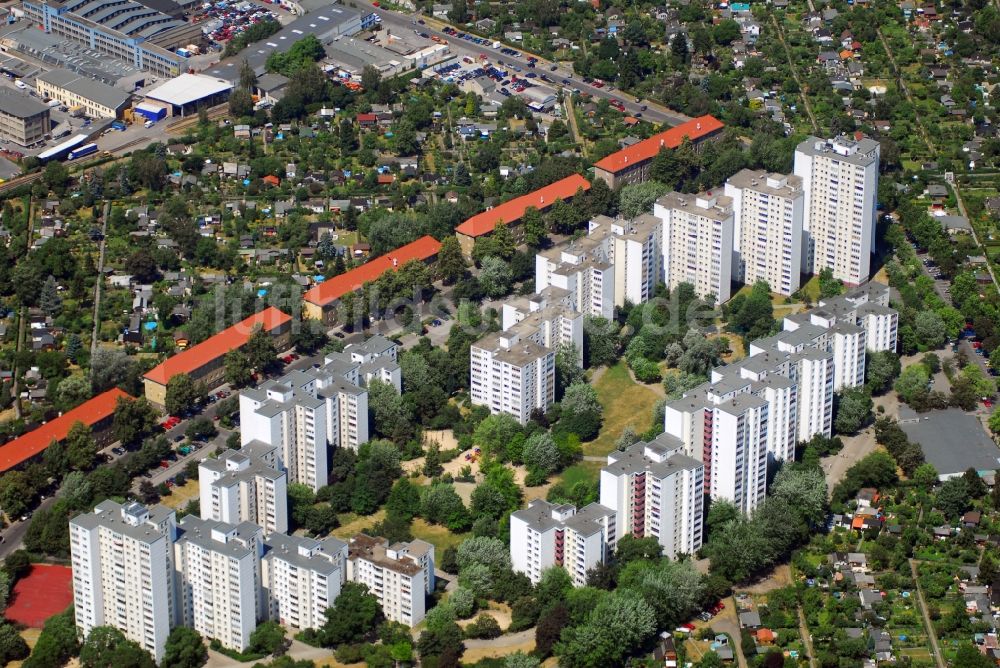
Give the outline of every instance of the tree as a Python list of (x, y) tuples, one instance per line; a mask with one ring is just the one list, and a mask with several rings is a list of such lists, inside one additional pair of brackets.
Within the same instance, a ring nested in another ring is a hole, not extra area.
[(916, 364), (910, 366), (903, 370), (899, 377), (894, 384), (893, 388), (904, 402), (911, 403), (919, 394), (927, 392), (927, 386), (930, 378), (926, 369), (923, 365)]
[[(94, 393), (100, 393), (117, 386), (121, 386), (128, 390), (128, 386), (132, 384), (133, 380), (137, 381), (137, 373), (135, 361), (121, 349), (101, 348), (99, 347), (91, 358), (90, 375)], [(134, 394), (138, 394), (140, 389), (135, 389)], [(135, 381), (136, 386), (140, 385)]]
[(30, 487), (27, 477), (23, 471), (13, 470), (0, 475), (0, 509), (10, 518), (16, 518), (25, 512), (34, 496), (34, 492)]
[(715, 43), (723, 46), (727, 46), (739, 38), (740, 34), (739, 24), (735, 21), (730, 19), (726, 19), (715, 25), (713, 32), (713, 36)]
[(925, 489), (929, 489), (938, 483), (939, 478), (939, 474), (933, 465), (929, 463), (923, 463), (916, 468), (912, 475), (913, 481), (921, 487)]
[(304, 319), (299, 322), (299, 327), (293, 331), (290, 342), (295, 347), (298, 352), (305, 354), (313, 354), (325, 346), (329, 340), (324, 328), (318, 321), (311, 319)]
[(129, 399), (120, 396), (117, 401), (113, 418), (113, 432), (116, 439), (127, 445), (137, 443), (150, 434), (156, 425), (157, 415), (156, 411), (150, 403), (143, 397), (136, 399)]
[(576, 383), (568, 387), (561, 402), (562, 414), (559, 425), (569, 432), (577, 434), (581, 440), (589, 440), (597, 435), (602, 421), (603, 408), (598, 400), (596, 392), (592, 386), (586, 383)]
[(899, 357), (892, 351), (868, 351), (865, 368), (866, 382), (872, 395), (879, 395), (885, 392), (891, 387), (894, 380), (899, 376), (901, 368)]
[(364, 90), (367, 92), (373, 93), (379, 89), (381, 81), (381, 74), (377, 68), (371, 65), (367, 65), (362, 69), (361, 84)]
[(492, 298), (498, 298), (507, 294), (510, 290), (513, 278), (509, 264), (499, 257), (488, 256), (482, 259), (479, 281), (487, 295)]
[(43, 284), (39, 299), (39, 307), (48, 315), (53, 318), (57, 316), (61, 309), (61, 299), (59, 295), (57, 282), (54, 276), (49, 275)]
[(122, 632), (115, 628), (104, 626), (100, 626), (92, 629), (81, 647), (80, 654), (80, 663), (83, 668), (119, 668), (126, 666), (133, 668), (156, 668), (155, 663), (149, 653), (136, 643), (126, 638)]
[(972, 643), (964, 642), (959, 646), (953, 664), (957, 668), (991, 668), (994, 664), (993, 660), (989, 658), (977, 649)]
[(67, 465), (74, 470), (81, 471), (89, 470), (93, 466), (97, 453), (97, 446), (90, 428), (81, 422), (75, 422), (64, 440)]
[(208, 658), (207, 650), (200, 634), (193, 629), (188, 627), (178, 626), (171, 631), (165, 643), (162, 665), (174, 668), (199, 668), (207, 662)]
[(268, 369), (275, 363), (277, 356), (277, 350), (273, 338), (261, 328), (257, 328), (251, 335), (244, 347), (246, 355), (252, 367), (258, 371), (262, 372)]
[[(827, 489), (825, 477), (821, 469), (817, 468), (803, 468), (783, 467), (774, 478), (768, 493), (770, 497), (783, 500), (790, 506), (796, 508), (796, 512), (812, 524), (819, 524), (827, 515)], [(717, 504), (713, 502), (713, 509)]]
[(490, 569), (498, 571), (506, 571), (510, 569), (510, 560), (509, 551), (506, 545), (498, 539), (485, 537), (474, 537), (463, 542), (457, 547), (456, 559), (459, 566), (460, 572), (476, 564), (483, 565)]
[(943, 513), (950, 519), (960, 516), (968, 509), (971, 503), (971, 496), (968, 484), (963, 476), (950, 479), (943, 483), (935, 499), (935, 507)]
[(437, 265), (437, 271), (446, 284), (452, 285), (465, 275), (467, 264), (457, 238), (453, 235), (449, 235), (441, 242), (441, 246), (438, 252)]
[(71, 375), (60, 381), (57, 388), (58, 404), (66, 410), (73, 408), (87, 400), (91, 395), (91, 384), (89, 380), (81, 375)]
[(23, 668), (58, 668), (66, 664), (70, 658), (77, 655), (80, 647), (77, 637), (75, 622), (74, 610), (71, 605), (68, 609), (52, 617), (47, 620), (30, 656), (23, 664)]
[(248, 385), (252, 379), (252, 368), (249, 358), (239, 348), (234, 348), (225, 355), (224, 364), (226, 382), (235, 387), (238, 388)]
[(470, 617), (474, 614), (476, 605), (475, 596), (470, 590), (458, 586), (448, 599), (448, 603), (455, 612), (455, 616), (459, 619), (466, 619)]
[(376, 595), (369, 592), (367, 585), (348, 581), (343, 587), (332, 608), (327, 608), (325, 624), (316, 632), (306, 631), (307, 636), (311, 633), (317, 636), (320, 643), (325, 647), (332, 647), (347, 643), (361, 642), (371, 637), (384, 617)]
[(30, 655), (30, 650), (26, 642), (20, 635), (15, 627), (7, 622), (0, 625), (0, 665), (6, 665), (10, 662), (26, 659)]
[(429, 522), (446, 526), (451, 531), (459, 532), (467, 530), (470, 524), (469, 514), (461, 499), (455, 491), (453, 484), (441, 482), (432, 485), (422, 493), (420, 508), (420, 515)]
[(410, 482), (408, 478), (404, 477), (396, 481), (388, 497), (386, 504), (386, 514), (409, 522), (419, 511), (421, 502), (419, 489)]
[(624, 659), (649, 639), (656, 631), (656, 614), (639, 593), (629, 590), (618, 590), (601, 599), (581, 625), (565, 629), (556, 651), (560, 658), (560, 664), (588, 668), (602, 668), (606, 666), (621, 665)]
[(635, 561), (623, 568), (619, 577), (619, 587), (639, 592), (656, 613), (658, 626), (665, 628), (674, 627), (681, 623), (696, 611), (702, 597), (703, 588), (701, 575), (696, 571), (691, 561), (682, 562), (664, 560), (657, 562)]
[(429, 447), (425, 456), (425, 460), (422, 472), (426, 476), (430, 478), (436, 477), (442, 474), (444, 469), (441, 463), (440, 450), (438, 443), (434, 442)]
[(184, 372), (175, 375), (169, 379), (166, 386), (165, 407), (168, 413), (175, 416), (184, 414), (192, 410), (197, 404), (201, 397), (201, 393), (190, 376)]
[(536, 470), (548, 474), (556, 472), (561, 466), (561, 457), (555, 442), (547, 432), (537, 432), (525, 441), (523, 452), (523, 461), (529, 470)]
[[(536, 207), (528, 207), (525, 211), (522, 217), (522, 225), (525, 237), (525, 242), (529, 247), (538, 248), (548, 242), (548, 238), (544, 219)], [(551, 129), (549, 136), (551, 139)]]
[(614, 444), (617, 451), (624, 451), (641, 440), (634, 429), (633, 425), (629, 424), (623, 430), (621, 434)]
[(255, 653), (269, 655), (282, 653), (287, 644), (291, 644), (286, 638), (284, 628), (276, 621), (270, 620), (262, 623), (250, 634), (248, 651)]
[(237, 119), (253, 115), (254, 105), (251, 94), (246, 90), (237, 88), (232, 91), (229, 97), (229, 112), (232, 117)]
[(620, 539), (616, 548), (615, 559), (620, 565), (624, 566), (633, 561), (638, 560), (650, 561), (659, 559), (662, 555), (662, 547), (655, 538), (650, 537), (644, 538), (637, 538), (627, 534)]
[(928, 310), (924, 310), (919, 312), (914, 320), (914, 331), (920, 344), (929, 348), (937, 348), (943, 343), (947, 336), (947, 331), (946, 326), (940, 315), (933, 311)]
[(624, 186), (619, 193), (619, 212), (625, 219), (632, 219), (652, 210), (653, 203), (671, 190), (670, 186), (655, 180)]
[(43, 176), (43, 180), (48, 189), (60, 193), (64, 190), (70, 179), (69, 172), (65, 165), (58, 161), (50, 161), (46, 166)]
[(868, 420), (872, 414), (873, 404), (872, 399), (866, 390), (857, 388), (847, 388), (840, 393), (835, 420), (836, 431), (841, 434), (856, 434)]

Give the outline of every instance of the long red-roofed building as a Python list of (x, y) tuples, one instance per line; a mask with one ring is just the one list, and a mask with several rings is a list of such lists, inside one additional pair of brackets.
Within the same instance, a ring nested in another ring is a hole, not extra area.
[(346, 294), (360, 290), (365, 284), (376, 280), (388, 271), (395, 271), (411, 261), (430, 263), (436, 259), (441, 244), (431, 236), (424, 236), (395, 250), (373, 259), (343, 274), (328, 279), (312, 288), (303, 295), (303, 314), (309, 317), (329, 324), (335, 318), (335, 308), (339, 300)]
[(130, 395), (116, 387), (90, 399), (60, 416), (5, 444), (0, 447), (0, 472), (11, 470), (25, 463), (44, 452), (53, 441), (63, 441), (77, 422), (90, 427), (98, 444), (106, 441), (105, 437), (109, 435), (114, 412), (119, 398), (132, 399)]
[(686, 139), (696, 146), (721, 135), (725, 126), (722, 122), (710, 115), (704, 115), (662, 132), (607, 156), (594, 165), (595, 177), (604, 180), (610, 188), (615, 189), (628, 185), (643, 182), (648, 179), (650, 164), (662, 148), (674, 149), (680, 146)]
[(158, 406), (165, 406), (166, 386), (171, 378), (182, 373), (187, 374), (196, 382), (202, 382), (209, 389), (221, 384), (224, 374), (224, 357), (229, 351), (243, 347), (258, 327), (272, 336), (278, 349), (287, 345), (290, 335), (292, 317), (274, 307), (268, 307), (196, 345), (172, 356), (145, 374), (144, 379), (145, 397)]
[(516, 241), (520, 242), (523, 235), (520, 224), (522, 218), (527, 208), (534, 207), (543, 213), (558, 200), (569, 201), (581, 190), (588, 191), (591, 186), (589, 181), (579, 174), (574, 174), (530, 193), (510, 200), (469, 218), (456, 228), (456, 235), (465, 255), (470, 257), (476, 239), (493, 232), (498, 222), (511, 230)]

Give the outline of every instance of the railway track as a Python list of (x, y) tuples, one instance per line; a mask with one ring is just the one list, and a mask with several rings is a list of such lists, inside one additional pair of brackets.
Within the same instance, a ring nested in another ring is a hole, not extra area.
[[(103, 161), (109, 154), (115, 157), (119, 157), (139, 145), (149, 141), (148, 137), (140, 137), (108, 151), (106, 151), (73, 161), (66, 161), (67, 167), (71, 169), (85, 170), (93, 164)], [(0, 184), (0, 197), (24, 185), (30, 185), (44, 176), (41, 170), (17, 177)]]
[[(170, 134), (180, 134), (194, 126), (199, 122), (198, 115), (188, 117), (184, 118), (168, 126), (167, 131)], [(207, 115), (209, 120), (216, 120), (224, 117), (228, 115), (228, 102), (211, 108), (207, 110)]]

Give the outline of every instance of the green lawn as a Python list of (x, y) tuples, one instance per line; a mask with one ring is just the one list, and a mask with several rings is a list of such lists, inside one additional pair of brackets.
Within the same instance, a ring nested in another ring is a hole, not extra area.
[(648, 387), (635, 383), (630, 377), (626, 364), (622, 361), (607, 370), (594, 385), (599, 400), (604, 409), (604, 419), (602, 428), (598, 436), (594, 441), (583, 444), (584, 455), (604, 456), (613, 450), (616, 441), (626, 426), (631, 425), (640, 435), (651, 427), (652, 409), (660, 395)]
[(471, 535), (468, 533), (452, 533), (444, 526), (429, 524), (421, 518), (415, 518), (412, 524), (411, 529), (414, 538), (418, 538), (433, 544), (435, 548), (435, 553), (438, 559), (448, 547), (455, 547)]
[(584, 461), (573, 465), (567, 468), (560, 474), (559, 479), (567, 489), (572, 487), (575, 483), (586, 481), (598, 481), (600, 470), (605, 464), (601, 462), (596, 462)]
[(818, 276), (812, 276), (809, 281), (800, 287), (800, 293), (804, 296), (808, 296), (812, 303), (818, 302), (820, 294), (819, 281)]

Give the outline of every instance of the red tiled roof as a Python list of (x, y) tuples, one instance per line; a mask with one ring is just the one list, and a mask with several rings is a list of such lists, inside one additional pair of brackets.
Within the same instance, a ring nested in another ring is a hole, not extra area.
[(202, 342), (169, 358), (145, 374), (145, 378), (164, 385), (174, 376), (183, 373), (191, 373), (232, 350), (243, 346), (258, 325), (269, 332), (291, 321), (291, 317), (274, 307), (268, 307)]
[(373, 259), (345, 273), (322, 282), (305, 293), (303, 299), (308, 302), (321, 306), (325, 306), (346, 294), (358, 290), (366, 283), (374, 281), (387, 271), (396, 270), (412, 260), (426, 261), (438, 254), (441, 244), (431, 236), (424, 236), (391, 252)]
[(271, 184), (276, 186), (280, 184), (280, 180), (277, 176), (271, 175), (266, 175), (262, 180), (266, 183)]
[(90, 427), (113, 414), (119, 397), (133, 399), (130, 395), (117, 388), (113, 388), (87, 401), (73, 409), (0, 447), (0, 471), (8, 471), (45, 450), (54, 441), (61, 441), (66, 437), (75, 423), (80, 422)]
[(695, 141), (719, 130), (725, 126), (722, 122), (710, 115), (705, 115), (655, 135), (647, 139), (607, 156), (595, 164), (595, 167), (612, 173), (616, 173), (628, 167), (652, 158), (659, 152), (661, 146), (672, 149), (681, 145), (685, 137)]
[(359, 113), (356, 117), (357, 122), (374, 122), (377, 120), (377, 116), (373, 113)]
[(380, 174), (377, 178), (377, 182), (380, 184), (390, 184), (394, 182), (396, 178), (391, 174)]
[(493, 231), (497, 223), (508, 224), (518, 221), (529, 207), (535, 207), (542, 210), (550, 206), (557, 200), (563, 200), (573, 197), (579, 189), (590, 190), (590, 183), (581, 175), (575, 174), (526, 195), (512, 199), (468, 219), (456, 228), (456, 232), (472, 237), (477, 237)]

